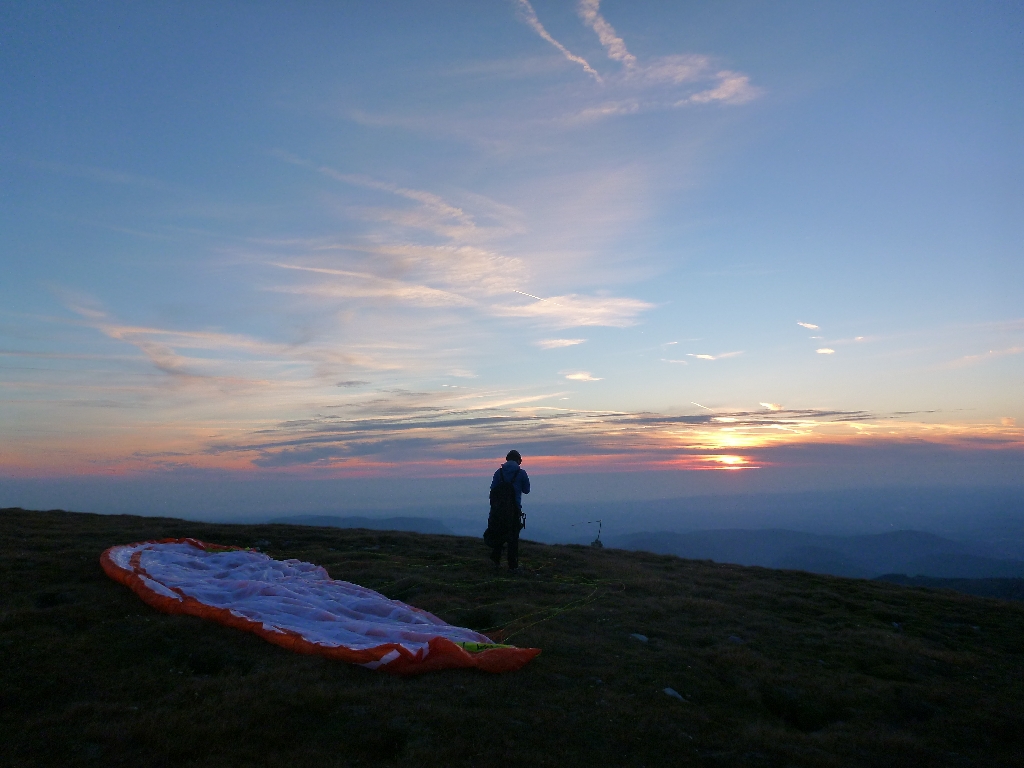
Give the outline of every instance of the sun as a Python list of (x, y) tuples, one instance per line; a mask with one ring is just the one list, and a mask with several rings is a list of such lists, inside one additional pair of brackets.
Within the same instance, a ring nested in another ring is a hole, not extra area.
[(752, 468), (749, 458), (737, 455), (724, 454), (722, 455), (716, 455), (708, 456), (706, 460), (718, 465), (717, 469), (741, 469)]

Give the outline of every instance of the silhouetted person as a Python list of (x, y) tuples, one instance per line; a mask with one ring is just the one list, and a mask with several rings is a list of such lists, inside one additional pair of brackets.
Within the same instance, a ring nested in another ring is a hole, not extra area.
[(521, 469), (522, 458), (518, 451), (512, 450), (507, 454), (506, 461), (494, 474), (490, 487), (490, 511), (487, 530), (484, 535), (485, 543), (492, 548), (491, 558), (497, 569), (500, 565), (502, 551), (506, 542), (508, 546), (507, 557), (509, 570), (514, 573), (518, 567), (518, 545), (520, 532), (525, 525), (522, 511), (521, 494), (530, 494), (530, 483), (527, 473)]

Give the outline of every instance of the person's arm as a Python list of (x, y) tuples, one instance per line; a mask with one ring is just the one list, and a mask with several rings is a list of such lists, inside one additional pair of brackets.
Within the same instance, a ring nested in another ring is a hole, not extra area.
[(499, 475), (501, 470), (499, 469), (493, 474), (492, 481), (490, 485), (490, 490), (493, 490), (497, 484), (499, 480)]
[(526, 472), (520, 469), (521, 483), (521, 492), (525, 494), (530, 494), (530, 483), (529, 478)]

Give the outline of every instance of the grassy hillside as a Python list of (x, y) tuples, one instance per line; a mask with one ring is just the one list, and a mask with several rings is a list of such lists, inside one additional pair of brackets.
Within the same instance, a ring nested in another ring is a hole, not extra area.
[[(228, 526), (155, 518), (2, 510), (0, 519), (0, 764), (117, 766), (558, 765), (930, 766), (1019, 765), (1024, 746), (1024, 605), (874, 582), (683, 560), (664, 555), (525, 543), (522, 558), (531, 575), (513, 578), (491, 573), (482, 542), (466, 538), (280, 525)], [(543, 648), (543, 653), (520, 672), (501, 676), (454, 670), (405, 679), (284, 651), (253, 636), (194, 619), (161, 615), (101, 573), (98, 556), (109, 545), (169, 536), (193, 536), (216, 543), (259, 546), (277, 558), (294, 557), (325, 565), (334, 577), (353, 581), (517, 644)], [(663, 693), (666, 686), (682, 694), (683, 701)]]

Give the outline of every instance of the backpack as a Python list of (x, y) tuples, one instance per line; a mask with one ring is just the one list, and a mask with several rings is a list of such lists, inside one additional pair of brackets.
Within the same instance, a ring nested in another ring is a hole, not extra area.
[(499, 541), (504, 541), (508, 534), (520, 530), (525, 527), (523, 516), (516, 503), (514, 482), (520, 472), (518, 468), (510, 480), (506, 478), (504, 472), (499, 468), (499, 481), (489, 493), (490, 511), (488, 522), (488, 527), (484, 534), (484, 541), (490, 546), (494, 546)]

